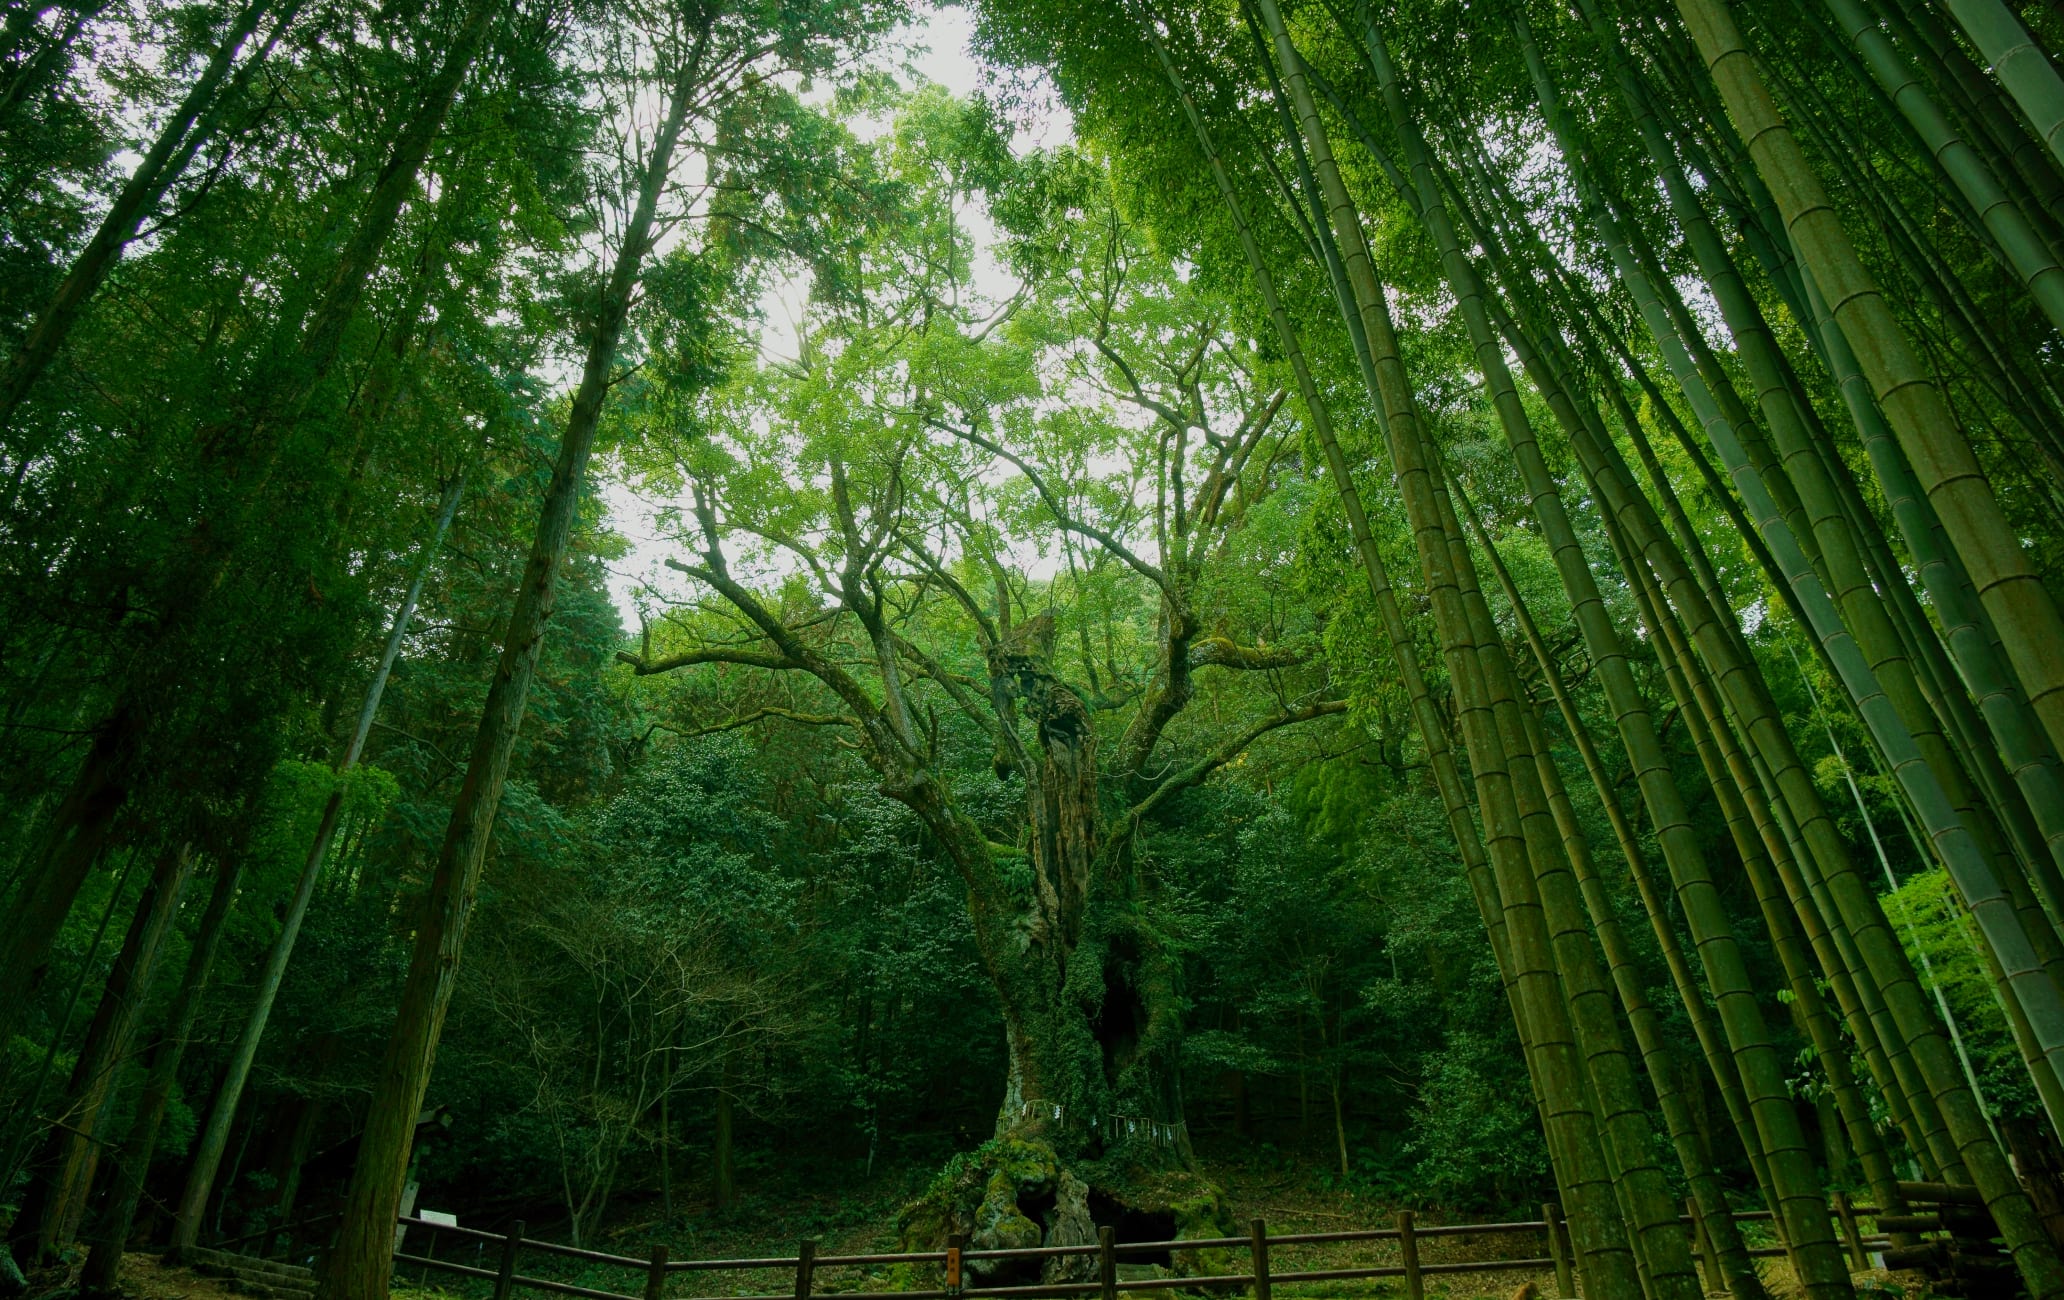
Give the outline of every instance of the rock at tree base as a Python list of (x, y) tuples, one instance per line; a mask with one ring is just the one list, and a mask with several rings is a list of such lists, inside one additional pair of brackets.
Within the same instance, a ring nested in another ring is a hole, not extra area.
[[(935, 1251), (958, 1235), (970, 1251), (1095, 1245), (1100, 1227), (1113, 1227), (1119, 1243), (1205, 1239), (1235, 1235), (1221, 1191), (1189, 1171), (1124, 1169), (1112, 1158), (1065, 1167), (1047, 1142), (1004, 1136), (951, 1160), (921, 1197), (904, 1208), (898, 1219), (902, 1250)], [(1083, 1254), (1044, 1260), (967, 1260), (969, 1279), (987, 1285), (1093, 1281), (1098, 1270), (1095, 1255)], [(1160, 1276), (1200, 1279), (1237, 1272), (1229, 1251), (1208, 1249), (1174, 1249), (1160, 1254), (1120, 1256), (1126, 1263), (1155, 1265)]]

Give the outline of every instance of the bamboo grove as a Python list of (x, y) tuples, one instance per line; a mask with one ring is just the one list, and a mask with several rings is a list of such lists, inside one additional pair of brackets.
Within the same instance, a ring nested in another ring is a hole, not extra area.
[[(1736, 3), (1386, 6), (1249, 1), (1205, 16), (1137, 5), (1127, 15), (991, 13), (998, 49), (1045, 62), (1120, 139), (1218, 205), (1217, 237), (1237, 253), (1323, 455), (1526, 1044), (1532, 1082), (1593, 1294), (1694, 1295), (1698, 1289), (1658, 1159), (1666, 1149), (1709, 1214), (1721, 1195), (1599, 879), (1601, 858), (1627, 870), (1803, 1285), (1815, 1295), (1848, 1289), (1815, 1172), (1741, 945), (1772, 946), (1875, 1196), (1894, 1198), (1905, 1165), (1982, 1189), (2032, 1295), (2064, 1286), (2056, 1254), (1966, 1079), (1945, 1027), (1874, 897), (1872, 844), (1844, 840), (1806, 768), (1707, 539), (1689, 525), (1683, 497), (1710, 494), (1731, 517), (1770, 597), (1799, 631), (1834, 702), (1863, 725), (1866, 763), (1897, 785), (1903, 821), (1956, 883), (2043, 1111), (2058, 1118), (2058, 620), (2054, 528), (2059, 462), (2051, 362), (2057, 159), (2044, 134), (2058, 83), (2040, 40), (2005, 4)], [(1456, 422), (1415, 373), (1405, 314), (1437, 313), (1464, 340), (1502, 463), (1448, 445)], [(1492, 521), (1546, 549), (1575, 638), (1545, 638), (1491, 537)], [(1591, 782), (1612, 818), (1613, 844), (1589, 844), (1569, 812), (1565, 781)], [(1699, 843), (1686, 816), (1686, 783), (1707, 788), (1725, 811), (1729, 843)], [(1141, 133), (1126, 97), (1156, 97), (1189, 128), (1181, 144)], [(1716, 1242), (1735, 1295), (1759, 1294), (1738, 1238)], [(1740, 871), (1761, 915), (1729, 916), (1714, 883)], [(1672, 770), (1662, 736), (1674, 723), (1697, 752), (1696, 771)], [(1571, 696), (1571, 660), (1595, 685), (1591, 710)], [(1432, 636), (1414, 634), (1409, 606), (1432, 613)]]
[[(1694, 1300), (1705, 1291), (1680, 1222), (1687, 1191), (1732, 1300), (1768, 1300), (1732, 1209), (1772, 1212), (1794, 1278), (1816, 1300), (1853, 1289), (1827, 1196), (1846, 1150), (1863, 1191), (1889, 1213), (1901, 1181), (1975, 1187), (2033, 1300), (2064, 1300), (2061, 1209), (2032, 1189), (2028, 1129), (2002, 1123), (1908, 918), (1888, 904), (1904, 854), (1941, 870), (2018, 1064), (2035, 1130), (2064, 1136), (2064, 9), (2005, 0), (991, 0), (970, 7), (1005, 109), (898, 96), (871, 64), (905, 8), (850, 0), (244, 0), (143, 12), (111, 31), (107, 4), (11, 4), (0, 27), (0, 1200), (21, 1181), (9, 1239), (26, 1263), (84, 1243), (81, 1292), (117, 1288), (269, 784), (290, 758), (325, 772), (169, 1208), (174, 1256), (199, 1244), (298, 938), (352, 829), (385, 698), (430, 603), (471, 657), (427, 832), (368, 922), (402, 932), (322, 1300), (388, 1292), (393, 1232), (468, 938), (512, 815), (527, 826), (555, 782), (539, 732), (574, 745), (605, 679), (724, 697), (688, 738), (756, 727), (772, 749), (837, 750), (921, 837), (955, 891), (1006, 1063), (995, 1138), (1037, 1151), (1060, 1191), (1047, 1245), (1094, 1242), (1090, 1194), (1197, 1155), (1171, 1136), (1164, 1150), (1062, 1123), (1063, 1112), (1183, 1121), (1183, 948), (1153, 914), (1142, 846), (1172, 808), (1283, 736), (1388, 730), (1408, 782), (1439, 809), (1439, 851), (1481, 924), (1590, 1300)], [(1089, 465), (1029, 437), (1075, 390), (985, 352), (1008, 325), (1072, 346), (1140, 417), (1130, 491), (1098, 509)], [(666, 491), (668, 562), (692, 590), (631, 643), (605, 610), (597, 471)], [(1290, 526), (1333, 602), (1284, 646), (1217, 596), (1268, 493), (1311, 486)], [(1148, 610), (1137, 686), (1055, 609), (1108, 571)], [(981, 196), (1022, 282), (991, 318), (954, 316), (969, 270), (957, 204)], [(800, 268), (824, 311), (793, 365), (759, 364), (749, 335), (767, 287)], [(63, 1074), (79, 987), (58, 988), (86, 897), (114, 956)], [(1016, 152), (998, 123), (1014, 93), (1047, 86), (1072, 113), (1078, 139)], [(942, 738), (1016, 784), (1004, 844)], [(1207, 671), (1247, 685), (1232, 723), (1186, 717)], [(783, 549), (820, 589), (803, 606), (749, 548)], [(1011, 572), (1013, 547), (1052, 547), (1067, 577)], [(175, 994), (152, 1001), (170, 935), (189, 933)], [(885, 145), (853, 125), (871, 112), (898, 122)], [(1349, 1162), (1338, 1071), (1332, 1077), (1343, 1176)]]

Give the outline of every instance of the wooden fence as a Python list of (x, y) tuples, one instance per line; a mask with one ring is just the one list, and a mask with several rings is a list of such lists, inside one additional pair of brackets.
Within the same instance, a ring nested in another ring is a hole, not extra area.
[[(1102, 1228), (1098, 1244), (989, 1250), (965, 1249), (956, 1244), (931, 1252), (818, 1255), (815, 1242), (803, 1241), (794, 1257), (672, 1261), (662, 1244), (643, 1259), (527, 1239), (520, 1221), (505, 1235), (407, 1217), (398, 1221), (407, 1228), (460, 1239), (497, 1252), (498, 1267), (489, 1268), (437, 1258), (435, 1235), (421, 1254), (396, 1251), (395, 1262), (491, 1282), (494, 1300), (508, 1300), (518, 1288), (596, 1300), (663, 1300), (671, 1273), (729, 1271), (774, 1273), (793, 1288), (726, 1300), (809, 1300), (814, 1295), (850, 1300), (1049, 1300), (1094, 1296), (1114, 1300), (1123, 1292), (1193, 1288), (1220, 1293), (1251, 1288), (1253, 1300), (1270, 1300), (1273, 1285), (1402, 1278), (1408, 1300), (1422, 1300), (1427, 1277), (1514, 1271), (1554, 1271), (1557, 1297), (1575, 1297), (1575, 1263), (1566, 1224), (1556, 1204), (1549, 1203), (1538, 1220), (1483, 1224), (1417, 1225), (1412, 1211), (1400, 1211), (1394, 1228), (1272, 1234), (1258, 1217), (1244, 1237), (1118, 1243), (1111, 1227)], [(1248, 1273), (1121, 1279), (1117, 1268), (1124, 1258), (1216, 1249), (1247, 1252)], [(1285, 1247), (1389, 1241), (1398, 1243), (1399, 1264), (1356, 1267), (1276, 1270), (1271, 1253)], [(521, 1274), (517, 1267), (523, 1250), (613, 1267), (643, 1276), (638, 1295)], [(965, 1280), (972, 1264), (1093, 1258), (1097, 1280), (984, 1286)], [(1547, 1256), (1422, 1262), (1419, 1245), (1431, 1239), (1493, 1235), (1546, 1237)], [(890, 1291), (850, 1291), (821, 1285), (820, 1271), (896, 1265), (938, 1265), (946, 1284), (940, 1288)], [(1872, 1206), (1853, 1206), (1837, 1195), (1833, 1209), (1854, 1267), (1867, 1268), (1867, 1252), (1890, 1244), (1882, 1233), (1863, 1234), (1858, 1220), (1877, 1216)], [(1713, 1272), (1706, 1232), (1694, 1206), (1682, 1219), (1711, 1291), (1725, 1290)], [(1734, 1214), (1739, 1222), (1770, 1221), (1768, 1210)], [(1755, 1257), (1783, 1256), (1782, 1246), (1751, 1249)]]

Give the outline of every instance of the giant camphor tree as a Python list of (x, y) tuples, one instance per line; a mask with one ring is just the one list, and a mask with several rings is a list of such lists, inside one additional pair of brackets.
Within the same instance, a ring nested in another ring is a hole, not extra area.
[[(691, 581), (697, 612), (649, 625), (643, 650), (623, 656), (640, 675), (730, 664), (799, 678), (729, 727), (775, 718), (819, 728), (865, 757), (887, 795), (915, 811), (964, 884), (977, 951), (1002, 1007), (1011, 1062), (997, 1121), (998, 1163), (1022, 1167), (1023, 1205), (1009, 1182), (946, 1187), (912, 1222), (920, 1236), (958, 1228), (1001, 1243), (1033, 1238), (1093, 1240), (1090, 1195), (1146, 1196), (1125, 1171), (1186, 1161), (1180, 1088), (1181, 966), (1141, 906), (1156, 886), (1135, 852), (1142, 824), (1273, 731), (1343, 712), (1312, 663), (1311, 628), (1284, 620), (1244, 569), (1274, 567), (1275, 499), (1296, 476), (1277, 417), (1283, 402), (1216, 298), (1145, 248), (1096, 169), (1066, 153), (1037, 160), (1037, 185), (1023, 187), (989, 120), (932, 94), (905, 105), (880, 150), (909, 207), (821, 282), (792, 359), (772, 358), (730, 390), (691, 405), (649, 445), (678, 449), (649, 472), (693, 495), (681, 525), (690, 557), (668, 562)], [(1013, 201), (1009, 293), (980, 290), (968, 228), (984, 191)], [(1057, 241), (1032, 224), (1077, 204), (1097, 217)], [(987, 755), (997, 789), (967, 789), (967, 746)]]

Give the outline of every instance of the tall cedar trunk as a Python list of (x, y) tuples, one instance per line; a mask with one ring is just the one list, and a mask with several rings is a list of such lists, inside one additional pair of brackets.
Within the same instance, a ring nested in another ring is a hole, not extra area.
[[(1011, 1042), (1011, 1081), (998, 1117), (998, 1133), (1035, 1133), (1065, 1158), (1098, 1152), (1114, 1141), (1110, 1126), (1091, 1123), (1103, 1116), (1126, 1116), (1172, 1129), (1181, 1118), (1174, 1082), (1180, 1027), (1176, 987), (1157, 936), (1137, 923), (1130, 826), (1103, 827), (1098, 741), (1087, 705), (1056, 673), (1052, 664), (1054, 619), (1044, 612), (1002, 633), (991, 655), (992, 694), (1033, 724), (1038, 751), (1017, 764), (1025, 783), (1034, 897), (1028, 947), (1019, 955), (998, 955), (1004, 964), (1022, 967), (1009, 983), (1026, 993), (1038, 990)], [(1160, 1142), (1139, 1148), (1147, 1159), (1159, 1160), (1174, 1148)], [(1188, 653), (1179, 636), (1170, 636), (1163, 649), (1173, 656)]]
[(497, 809), (556, 595), (556, 580), (570, 543), (586, 468), (610, 385), (619, 341), (645, 263), (660, 202), (699, 76), (703, 42), (691, 56), (683, 52), (669, 96), (666, 114), (644, 166), (637, 202), (603, 294), (566, 428), (463, 781), (434, 870), (392, 1034), (378, 1074), (337, 1240), (318, 1283), (321, 1300), (376, 1300), (386, 1294), (391, 1270), (391, 1228), (402, 1193), (414, 1124), (430, 1075)]
[(162, 850), (137, 906), (122, 949), (114, 963), (74, 1066), (63, 1112), (64, 1126), (53, 1128), (15, 1221), (14, 1238), (30, 1247), (24, 1254), (37, 1261), (51, 1260), (76, 1234), (99, 1153), (96, 1131), (102, 1111), (126, 1057), (144, 1002), (148, 997), (165, 936), (175, 917), (196, 863), (190, 845), (182, 842)]
[(24, 1090), (17, 1075), (5, 1080), (21, 1100), (16, 1102), (6, 1134), (5, 1157), (0, 1159), (0, 1185), (13, 1186), (28, 1147), (35, 1135), (35, 1122), (59, 1052), (65, 1046), (81, 997), (92, 976), (111, 922), (121, 907), (131, 875), (141, 854), (132, 848), (118, 874), (70, 988), (33, 1078)]
[(94, 728), (95, 738), (28, 863), (33, 891), (0, 941), (0, 1042), (13, 1035), (46, 971), (52, 946), (89, 869), (143, 773), (137, 771), (153, 691), (174, 688), (185, 666), (174, 649), (229, 573), (241, 538), (272, 538), (251, 516), (268, 502), (266, 488), (310, 402), (333, 370), (370, 278), (477, 54), (505, 0), (469, 0), (465, 18), (391, 148), (363, 215), (325, 283), (298, 339), (260, 386), (253, 410), (202, 437), (238, 469), (238, 496), (216, 516), (198, 519), (163, 584), (167, 614), (134, 658), (150, 669), (128, 681), (107, 717)]
[(716, 1090), (713, 1150), (713, 1197), (718, 1210), (730, 1210), (737, 1200), (734, 1154), (734, 1105), (727, 1068), (725, 1084)]
[(456, 476), (446, 488), (432, 536), (406, 592), (395, 613), (380, 662), (364, 696), (352, 736), (335, 766), (336, 784), (326, 802), (278, 934), (268, 950), (255, 997), (196, 1146), (177, 1211), (168, 1256), (174, 1259), (198, 1243), (203, 1217), (248, 1076), (340, 820), (345, 792), (344, 777), (355, 767), (379, 709), (384, 690), (410, 624), (414, 608), (460, 500), (464, 476)]
[(103, 1172), (103, 1198), (91, 1228), (91, 1249), (78, 1282), (83, 1296), (111, 1296), (119, 1292), (121, 1263), (164, 1117), (176, 1088), (179, 1065), (200, 1010), (202, 997), (234, 904), (245, 858), (238, 852), (218, 867), (214, 888), (195, 935), (181, 985), (148, 1060), (144, 1083), (128, 1133), (110, 1168)]

